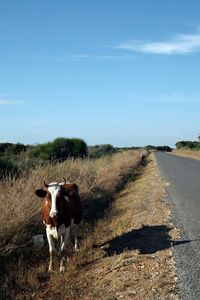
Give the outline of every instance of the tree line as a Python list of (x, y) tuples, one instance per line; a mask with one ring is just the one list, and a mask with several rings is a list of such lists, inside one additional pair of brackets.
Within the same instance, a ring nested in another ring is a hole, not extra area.
[[(84, 158), (88, 157), (92, 159), (100, 158), (102, 156), (107, 155), (111, 155), (114, 153), (131, 149), (137, 149), (140, 147), (115, 147), (110, 144), (104, 144), (92, 146), (88, 146), (84, 140), (76, 138), (66, 138), (60, 137), (51, 142), (34, 145), (26, 145), (19, 143), (0, 143), (0, 179), (8, 175), (17, 176), (25, 172), (27, 172), (39, 165), (42, 165), (46, 163), (62, 162), (70, 158)], [(167, 151), (173, 150), (167, 146), (149, 146), (143, 147), (148, 150)]]
[(164, 145), (165, 146), (157, 146), (147, 145), (145, 148), (149, 151), (153, 151), (151, 150), (158, 151), (171, 152), (172, 150), (172, 148), (168, 146)]
[(83, 157), (88, 156), (88, 148), (86, 143), (82, 139), (72, 138), (58, 138), (51, 142), (50, 142), (33, 146), (34, 145), (24, 145), (20, 143), (0, 143), (0, 178), (10, 174), (14, 175), (18, 175), (24, 171), (26, 171), (34, 167), (39, 164), (42, 164), (46, 162), (61, 162), (70, 157), (72, 158)]
[(181, 148), (188, 149), (200, 150), (200, 142), (198, 141), (178, 141), (175, 145), (177, 149), (183, 149)]
[(87, 146), (86, 142), (84, 140), (76, 138), (66, 138), (60, 137), (51, 142), (34, 145), (26, 145), (19, 143), (0, 143), (0, 179), (8, 175), (17, 176), (34, 168), (39, 165), (42, 165), (46, 163), (62, 162), (70, 158), (99, 158), (104, 155), (110, 155), (118, 151), (118, 148), (113, 147), (111, 144), (107, 144), (91, 146)]

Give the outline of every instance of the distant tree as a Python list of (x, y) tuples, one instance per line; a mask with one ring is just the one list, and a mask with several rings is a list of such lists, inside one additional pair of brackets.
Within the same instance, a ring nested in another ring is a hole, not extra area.
[(7, 146), (6, 152), (8, 152), (12, 154), (19, 154), (27, 149), (26, 146), (20, 143), (16, 143), (18, 144), (11, 144), (8, 148)]
[(144, 147), (146, 148), (145, 149), (149, 151), (152, 150), (156, 150), (156, 146), (148, 145)]
[(164, 145), (165, 146), (156, 146), (148, 145), (144, 148), (149, 151), (150, 151), (154, 150), (159, 151), (171, 152), (172, 150), (172, 148), (168, 146)]
[(57, 139), (53, 141), (51, 145), (52, 147), (51, 156), (50, 154), (52, 160), (57, 160), (62, 161), (66, 159), (70, 156), (70, 153), (72, 156), (72, 151), (73, 145), (72, 141), (70, 139), (62, 138), (57, 138)]
[(179, 141), (178, 143), (177, 141), (175, 145), (177, 149), (181, 149), (182, 147), (182, 142)]
[(52, 151), (51, 158), (54, 160), (58, 160), (62, 161), (68, 158), (69, 157), (74, 157), (74, 158), (87, 156), (87, 145), (83, 140), (76, 138), (71, 139), (65, 138), (58, 138), (52, 142)]
[(55, 139), (53, 142), (38, 145), (30, 149), (29, 152), (30, 157), (35, 158), (41, 159), (42, 160), (59, 161), (63, 161), (70, 157), (74, 157), (74, 158), (87, 156), (87, 145), (83, 140), (79, 139), (77, 139), (61, 138), (63, 137)]
[(20, 174), (20, 170), (18, 166), (15, 161), (14, 161), (8, 157), (6, 156), (0, 158), (0, 179), (1, 179), (6, 176), (8, 175), (12, 175), (13, 176), (18, 175)]
[(97, 145), (88, 147), (88, 151), (89, 157), (94, 158), (98, 158), (104, 155), (112, 154), (113, 153), (117, 151), (116, 148), (115, 148), (110, 144), (104, 144), (100, 145)]
[(48, 160), (50, 159), (51, 155), (51, 143), (46, 143), (44, 144), (40, 144), (33, 147), (28, 150), (28, 155), (30, 158), (31, 159)]
[(196, 149), (200, 148), (200, 142), (194, 141), (178, 141), (176, 144), (176, 148), (179, 149), (183, 148), (188, 149)]
[(5, 153), (9, 147), (13, 145), (14, 144), (8, 143), (0, 143), (0, 154)]
[(71, 140), (73, 144), (72, 152), (74, 157), (82, 157), (82, 158), (87, 156), (88, 154), (88, 147), (84, 140), (76, 138), (75, 138), (71, 139)]
[(27, 148), (28, 147), (20, 143), (15, 144), (13, 143), (0, 143), (0, 154), (5, 153), (14, 154), (18, 154), (24, 151), (26, 151)]

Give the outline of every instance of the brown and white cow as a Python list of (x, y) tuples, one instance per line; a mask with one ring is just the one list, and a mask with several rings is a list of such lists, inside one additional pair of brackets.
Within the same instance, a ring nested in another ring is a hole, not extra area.
[(78, 245), (77, 234), (78, 226), (82, 219), (82, 204), (78, 189), (78, 186), (74, 183), (69, 183), (64, 179), (63, 183), (54, 182), (46, 184), (44, 180), (44, 185), (42, 188), (35, 191), (36, 195), (41, 198), (45, 198), (43, 200), (42, 210), (41, 210), (43, 222), (46, 226), (46, 233), (49, 246), (50, 259), (49, 268), (50, 273), (53, 269), (53, 256), (56, 251), (55, 244), (55, 239), (60, 243), (59, 250), (61, 257), (60, 268), (60, 272), (63, 272), (65, 269), (64, 264), (65, 260), (64, 253), (66, 249), (67, 243), (69, 238), (70, 230), (73, 226), (73, 230), (75, 241), (75, 251), (79, 250), (78, 249)]

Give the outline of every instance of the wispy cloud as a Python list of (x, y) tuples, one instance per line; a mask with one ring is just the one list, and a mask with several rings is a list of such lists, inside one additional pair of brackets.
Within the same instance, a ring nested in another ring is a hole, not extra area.
[(0, 106), (9, 106), (18, 105), (22, 104), (22, 101), (19, 101), (7, 99), (0, 99)]
[(61, 63), (66, 63), (87, 62), (107, 62), (134, 61), (136, 60), (136, 56), (132, 54), (128, 55), (115, 55), (104, 53), (106, 54), (93, 54), (89, 53), (69, 54), (63, 54), (51, 55), (47, 54), (47, 55), (41, 53), (39, 54), (35, 53), (30, 53), (28, 54), (23, 54), (17, 55), (17, 58), (21, 60), (21, 59), (30, 60), (41, 60), (46, 62)]
[(106, 55), (90, 54), (71, 54), (67, 55), (64, 55), (53, 58), (54, 57), (49, 58), (55, 62), (77, 62), (84, 61), (88, 62), (99, 61), (105, 62), (114, 61), (126, 61), (135, 60), (135, 56), (131, 55), (125, 55), (127, 56), (121, 55)]
[(120, 44), (115, 47), (118, 49), (123, 49), (132, 51), (136, 52), (152, 54), (169, 55), (182, 55), (189, 54), (200, 51), (200, 33), (195, 33), (197, 34), (178, 34), (174, 36), (170, 39), (162, 41), (148, 41), (130, 40)]
[(59, 57), (53, 59), (57, 62), (64, 62), (62, 61), (69, 62), (88, 61), (101, 60), (112, 60), (116, 57), (108, 55), (102, 55), (84, 54), (71, 54), (67, 55), (63, 55)]

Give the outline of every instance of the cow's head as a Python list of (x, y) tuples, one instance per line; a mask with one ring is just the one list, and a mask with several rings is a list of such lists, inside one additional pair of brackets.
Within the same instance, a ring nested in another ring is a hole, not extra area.
[(43, 198), (45, 198), (46, 202), (50, 209), (49, 216), (56, 219), (58, 215), (61, 202), (63, 186), (66, 184), (66, 180), (64, 178), (64, 182), (60, 183), (56, 182), (54, 182), (47, 184), (44, 180), (44, 186), (40, 189), (36, 190), (35, 193), (38, 197)]

